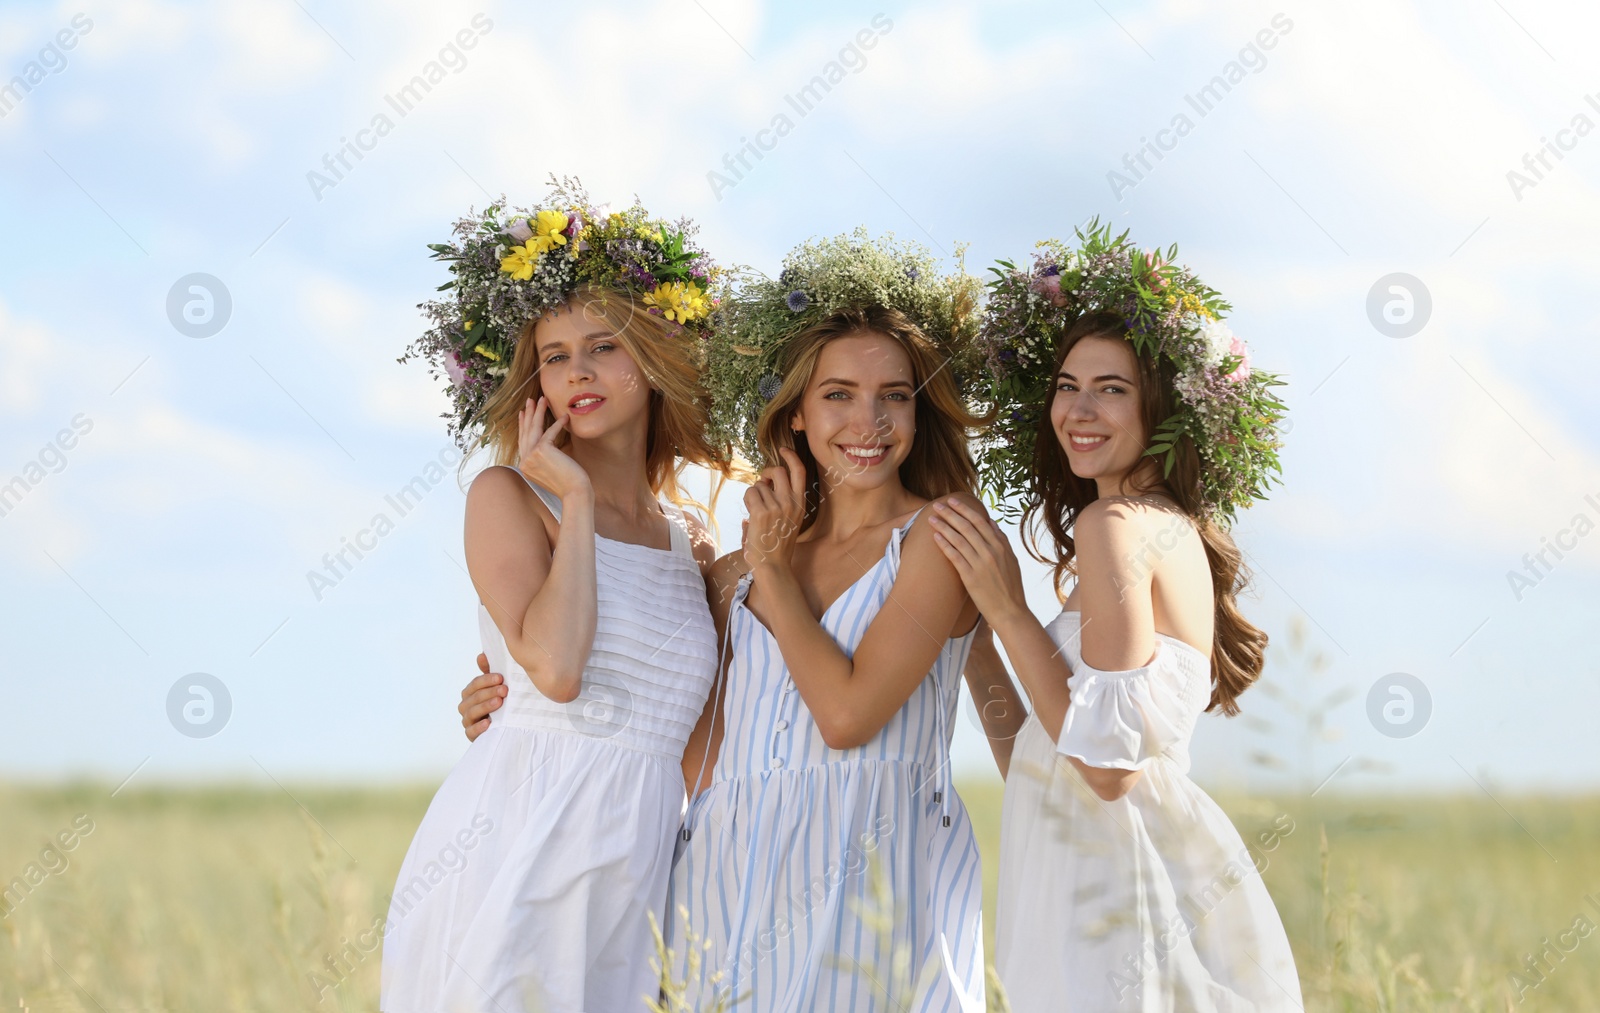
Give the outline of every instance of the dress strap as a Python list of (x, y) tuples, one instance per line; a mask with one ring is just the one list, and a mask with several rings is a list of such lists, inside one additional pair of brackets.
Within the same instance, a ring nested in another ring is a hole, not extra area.
[(901, 545), (905, 535), (920, 514), (930, 504), (924, 504), (905, 522), (893, 530), (886, 553), (892, 554), (891, 566), (895, 575), (897, 575), (900, 559)]
[(562, 516), (560, 498), (553, 493), (534, 482), (517, 468), (509, 465), (495, 465), (495, 467), (503, 467), (511, 470), (524, 480), (527, 485), (540, 497), (559, 524)]
[(670, 548), (674, 553), (681, 554), (698, 565), (694, 555), (692, 542), (689, 535), (685, 511), (677, 504), (662, 499), (660, 502), (669, 524), (670, 538)]

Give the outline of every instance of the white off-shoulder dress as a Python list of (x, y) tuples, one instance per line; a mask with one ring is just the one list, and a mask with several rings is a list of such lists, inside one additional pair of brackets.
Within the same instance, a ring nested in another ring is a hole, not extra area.
[[(1183, 641), (1158, 635), (1156, 653), (1147, 666), (1111, 673), (1086, 666), (1079, 652), (1080, 613), (1064, 610), (1047, 628), (1071, 668), (1070, 703), (1057, 745), (1031, 715), (1016, 739), (1004, 794), (996, 924), (997, 969), (1015, 1013), (1245, 1013), (1298, 1013), (1303, 1009), (1294, 960), (1281, 921), (1259, 872), (1294, 823), (1285, 815), (1248, 847), (1220, 807), (1188, 777), (1190, 739), (1211, 695), (1210, 659)], [(1144, 771), (1128, 795), (1104, 802), (1090, 790), (1068, 757), (1076, 757), (1089, 766)]]
[[(702, 711), (715, 674), (717, 643), (701, 576), (679, 508), (664, 501), (672, 542), (667, 550), (596, 537), (597, 625), (579, 699), (561, 705), (543, 696), (511, 654), (486, 608), (478, 607), (482, 643), (493, 671), (504, 674), (508, 695), (437, 792), (403, 861), (385, 927), (381, 1001), (387, 1013), (622, 1013), (644, 1010), (658, 990), (649, 915), (662, 916), (685, 793), (680, 763), (687, 738)], [(560, 499), (534, 486), (559, 521)]]

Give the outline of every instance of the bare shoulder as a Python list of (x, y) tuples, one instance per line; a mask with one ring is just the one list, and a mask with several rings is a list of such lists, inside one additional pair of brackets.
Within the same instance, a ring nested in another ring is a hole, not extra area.
[(508, 467), (492, 466), (485, 469), (475, 476), (467, 492), (466, 515), (469, 532), (481, 524), (488, 530), (500, 529), (509, 532), (522, 529), (537, 530), (538, 536), (548, 544), (549, 538), (540, 514), (542, 506), (537, 495), (517, 471)]
[(1116, 496), (1097, 499), (1086, 506), (1075, 519), (1074, 534), (1076, 542), (1092, 541), (1116, 545), (1148, 536), (1153, 528), (1179, 523), (1188, 523), (1187, 518), (1175, 508), (1160, 502), (1145, 498)]
[(1133, 497), (1113, 496), (1095, 499), (1078, 514), (1075, 526), (1081, 529), (1091, 529), (1102, 533), (1111, 531), (1121, 526), (1137, 522), (1147, 504)]
[(518, 472), (508, 467), (490, 465), (473, 478), (467, 493), (468, 509), (512, 509), (530, 504), (537, 496)]
[(680, 508), (681, 515), (690, 539), (692, 550), (703, 574), (709, 579), (715, 567), (719, 561), (717, 552), (718, 548), (716, 541), (708, 527), (695, 512)]
[(1122, 573), (1133, 557), (1132, 549), (1139, 544), (1145, 528), (1143, 513), (1144, 505), (1133, 499), (1124, 497), (1107, 497), (1090, 502), (1076, 517), (1073, 527), (1073, 538), (1080, 579), (1091, 582), (1100, 578), (1123, 579), (1130, 575)]

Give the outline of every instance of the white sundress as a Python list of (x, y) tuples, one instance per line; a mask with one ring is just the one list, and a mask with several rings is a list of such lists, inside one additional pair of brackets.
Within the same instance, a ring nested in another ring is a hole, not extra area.
[[(687, 951), (694, 946), (703, 965), (687, 984), (691, 1008), (707, 1011), (719, 997), (737, 1000), (731, 1009), (756, 1013), (983, 1011), (985, 977), (980, 856), (965, 809), (949, 784), (949, 747), (961, 679), (974, 634), (948, 639), (929, 673), (903, 707), (869, 743), (839, 751), (825, 745), (769, 631), (743, 604), (752, 580), (748, 574), (738, 584), (727, 623), (732, 652), (725, 703), (726, 729), (710, 787), (691, 803), (673, 871), (668, 940), (676, 958), (675, 981), (688, 980)], [(901, 542), (916, 515), (892, 532), (884, 556), (826, 609), (820, 623), (845, 653), (852, 655), (888, 596), (899, 566)]]
[[(716, 670), (716, 638), (701, 574), (679, 509), (663, 501), (671, 532), (670, 550), (596, 537), (597, 627), (579, 699), (560, 705), (543, 696), (513, 658), (487, 610), (479, 604), (479, 627), (491, 670), (504, 674), (508, 693), (486, 731), (475, 740), (438, 790), (402, 864), (385, 926), (381, 1008), (392, 1013), (487, 1011), (499, 1013), (611, 1013), (642, 1011), (657, 992), (649, 914), (661, 918), (685, 795), (681, 766), (685, 742), (704, 707)], [(533, 485), (559, 522), (560, 499)]]
[[(1071, 668), (1070, 703), (1057, 746), (1032, 715), (1016, 738), (1004, 795), (996, 927), (996, 967), (1015, 1013), (1128, 1011), (1136, 1013), (1300, 1013), (1303, 1008), (1294, 959), (1281, 921), (1258, 870), (1294, 825), (1283, 816), (1248, 847), (1226, 815), (1189, 777), (1189, 742), (1212, 693), (1209, 658), (1181, 640), (1159, 635), (1155, 657), (1134, 671), (1104, 672), (1084, 664), (1078, 644), (1081, 616), (1069, 609), (1052, 621), (1047, 630)], [(1092, 766), (1144, 771), (1129, 793), (1118, 801), (1104, 802), (1089, 789), (1068, 756)]]

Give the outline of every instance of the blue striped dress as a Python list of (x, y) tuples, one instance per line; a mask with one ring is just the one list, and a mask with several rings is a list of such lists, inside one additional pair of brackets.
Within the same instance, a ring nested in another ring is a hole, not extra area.
[[(949, 784), (949, 750), (961, 677), (974, 634), (948, 639), (926, 679), (882, 730), (867, 744), (844, 750), (829, 749), (791, 678), (774, 637), (744, 604), (752, 580), (748, 573), (736, 586), (725, 641), (732, 651), (726, 700), (726, 729), (710, 787), (692, 802), (679, 838), (669, 897), (667, 940), (693, 1009), (714, 1009), (718, 998), (734, 1001), (733, 1009), (765, 1013), (984, 1010), (981, 858), (966, 811)], [(915, 516), (892, 532), (884, 556), (827, 608), (820, 623), (846, 654), (853, 654), (890, 592), (898, 570), (901, 543)]]

